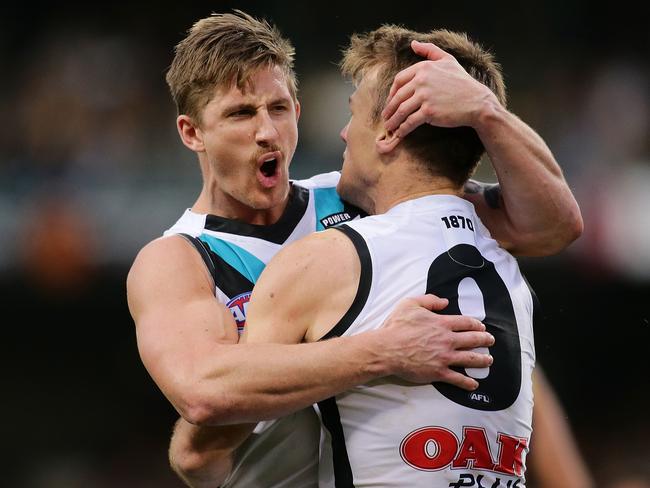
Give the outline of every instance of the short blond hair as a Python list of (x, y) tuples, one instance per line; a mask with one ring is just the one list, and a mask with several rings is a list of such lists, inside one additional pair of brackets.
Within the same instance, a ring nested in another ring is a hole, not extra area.
[[(387, 24), (371, 32), (352, 35), (349, 47), (344, 50), (340, 65), (342, 73), (358, 84), (369, 71), (378, 67), (374, 104), (371, 110), (372, 123), (379, 123), (394, 77), (402, 70), (424, 59), (414, 53), (410, 45), (413, 40), (432, 43), (454, 56), (461, 66), (474, 78), (485, 85), (494, 93), (501, 104), (506, 106), (506, 90), (500, 66), (494, 59), (493, 55), (468, 38), (466, 34), (442, 29), (421, 33), (400, 26)], [(425, 125), (419, 127), (404, 138), (403, 145), (427, 165), (435, 175), (447, 176), (459, 185), (470, 177), (485, 149), (475, 131), (468, 127), (446, 128)]]
[(295, 100), (297, 92), (297, 82), (294, 70), (294, 48), (288, 39), (284, 38), (278, 29), (264, 20), (259, 20), (239, 10), (234, 13), (213, 14), (196, 22), (189, 30), (187, 36), (176, 45), (174, 58), (166, 76), (166, 80), (179, 114), (186, 114), (200, 123), (200, 114), (202, 109), (211, 99), (217, 87), (228, 87), (234, 84), (243, 91), (252, 74), (261, 68), (277, 66), (284, 72), (291, 95)]

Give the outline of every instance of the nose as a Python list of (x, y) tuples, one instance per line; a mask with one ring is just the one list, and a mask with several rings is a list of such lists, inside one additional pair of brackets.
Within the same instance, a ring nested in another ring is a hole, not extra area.
[(347, 143), (347, 134), (349, 125), (349, 121), (343, 128), (340, 133), (340, 137), (341, 137), (343, 141)]
[(279, 136), (278, 131), (274, 122), (267, 110), (260, 110), (257, 115), (258, 121), (255, 137), (256, 137), (256, 142), (261, 145), (268, 145), (276, 142)]

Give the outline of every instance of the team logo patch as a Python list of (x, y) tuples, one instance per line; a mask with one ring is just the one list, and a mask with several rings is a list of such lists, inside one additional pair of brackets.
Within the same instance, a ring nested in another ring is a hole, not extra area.
[(241, 294), (235, 297), (228, 302), (226, 306), (228, 307), (232, 314), (237, 324), (239, 335), (243, 332), (246, 320), (246, 313), (248, 305), (252, 292), (250, 291)]
[(352, 220), (353, 217), (347, 212), (343, 211), (344, 212), (340, 212), (323, 217), (325, 218), (320, 219), (320, 223), (326, 228), (345, 222)]

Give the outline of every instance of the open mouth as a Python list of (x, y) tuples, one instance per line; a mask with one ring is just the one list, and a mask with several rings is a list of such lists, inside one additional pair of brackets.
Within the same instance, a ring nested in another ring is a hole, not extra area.
[(281, 151), (272, 151), (260, 156), (257, 162), (259, 170), (258, 175), (258, 180), (265, 188), (271, 188), (277, 185), (280, 180), (281, 168), (280, 164), (282, 155)]
[(261, 173), (266, 177), (272, 177), (277, 173), (278, 163), (277, 158), (273, 158), (263, 162), (260, 168)]

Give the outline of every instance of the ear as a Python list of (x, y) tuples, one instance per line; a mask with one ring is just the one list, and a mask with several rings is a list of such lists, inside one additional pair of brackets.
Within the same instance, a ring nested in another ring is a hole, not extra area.
[(300, 117), (301, 111), (301, 107), (300, 103), (296, 98), (295, 103), (296, 122), (297, 121), (298, 121)]
[(395, 150), (397, 146), (401, 141), (394, 131), (389, 131), (385, 130), (376, 138), (376, 147), (379, 154), (385, 155), (390, 153)]
[(202, 134), (200, 129), (189, 116), (182, 114), (177, 117), (177, 129), (184, 145), (195, 152), (201, 152), (205, 150)]

